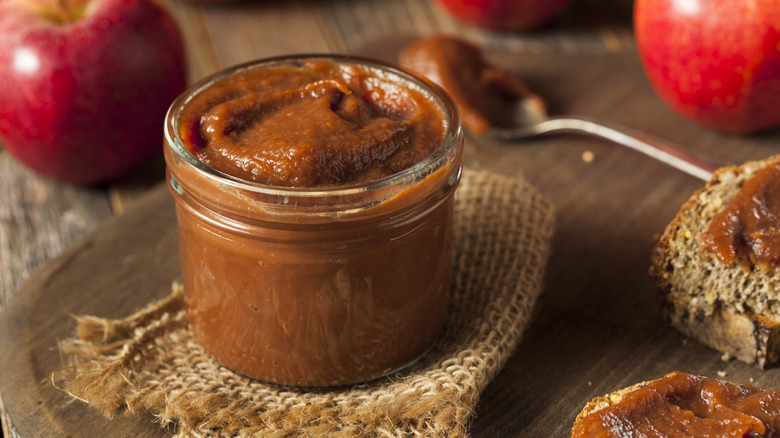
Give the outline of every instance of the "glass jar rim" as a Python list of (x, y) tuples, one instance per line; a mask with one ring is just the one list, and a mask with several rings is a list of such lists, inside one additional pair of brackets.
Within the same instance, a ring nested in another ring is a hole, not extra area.
[[(459, 111), (453, 100), (440, 86), (421, 76), (385, 62), (364, 57), (332, 54), (301, 54), (280, 56), (260, 59), (236, 65), (206, 77), (192, 85), (174, 100), (168, 110), (164, 127), (164, 136), (167, 146), (177, 155), (203, 176), (234, 188), (264, 195), (279, 196), (291, 196), (299, 198), (314, 198), (348, 196), (366, 192), (385, 189), (411, 177), (415, 179), (428, 174), (446, 164), (451, 150), (457, 147), (462, 128)], [(258, 183), (233, 176), (206, 165), (193, 155), (180, 138), (178, 122), (181, 111), (197, 95), (230, 75), (248, 70), (306, 61), (311, 60), (326, 60), (338, 63), (363, 66), (390, 76), (394, 76), (415, 87), (440, 108), (444, 117), (445, 136), (433, 152), (421, 161), (397, 173), (371, 181), (323, 187), (289, 187)]]

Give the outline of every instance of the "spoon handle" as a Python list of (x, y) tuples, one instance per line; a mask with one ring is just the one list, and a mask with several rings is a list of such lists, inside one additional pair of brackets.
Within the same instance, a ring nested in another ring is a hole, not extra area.
[(586, 134), (606, 139), (644, 154), (700, 179), (706, 181), (711, 180), (712, 172), (723, 165), (717, 163), (713, 160), (671, 145), (647, 135), (618, 125), (601, 122), (582, 117), (555, 117), (527, 127), (508, 129), (493, 129), (490, 135), (497, 139), (504, 141), (515, 140), (553, 133), (573, 133)]

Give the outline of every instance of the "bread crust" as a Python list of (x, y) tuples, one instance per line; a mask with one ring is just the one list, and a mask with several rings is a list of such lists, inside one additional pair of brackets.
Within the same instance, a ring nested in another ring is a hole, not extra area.
[(574, 430), (579, 422), (586, 416), (593, 413), (610, 406), (620, 403), (624, 396), (650, 383), (650, 381), (644, 381), (619, 390), (601, 397), (597, 397), (592, 400), (584, 407), (575, 420), (572, 430)]
[(713, 216), (727, 205), (745, 181), (766, 165), (780, 162), (780, 155), (761, 161), (749, 162), (739, 166), (731, 166), (717, 170), (710, 181), (686, 202), (661, 236), (653, 254), (650, 272), (653, 277), (664, 315), (674, 328), (702, 343), (741, 360), (764, 368), (780, 359), (780, 323), (772, 310), (780, 292), (775, 286), (776, 269), (756, 266), (748, 258), (740, 257), (730, 266), (724, 265), (712, 255), (698, 246), (699, 237), (708, 228)]

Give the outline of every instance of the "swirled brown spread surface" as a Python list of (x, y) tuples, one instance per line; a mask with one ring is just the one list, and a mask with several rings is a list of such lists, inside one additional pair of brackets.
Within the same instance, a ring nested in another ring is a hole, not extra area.
[(673, 372), (624, 395), (617, 403), (598, 410), (582, 418), (576, 423), (572, 434), (572, 438), (599, 437), (627, 438), (632, 437), (732, 437), (736, 438), (751, 437), (777, 437), (780, 432), (780, 391), (762, 391), (750, 385), (739, 385), (680, 372)]
[(196, 96), (186, 107), (181, 118), (181, 138), (199, 160), (214, 169), (239, 178), (264, 184), (292, 187), (318, 187), (370, 181), (397, 173), (424, 159), (441, 143), (444, 133), (441, 111), (419, 90), (405, 87), (366, 66), (340, 64), (327, 60), (307, 60), (296, 66), (271, 67), (234, 74)]
[(745, 183), (738, 193), (725, 208), (714, 217), (707, 231), (702, 235), (701, 244), (703, 248), (714, 253), (719, 260), (727, 265), (733, 263), (738, 255), (748, 256), (756, 265), (780, 265), (780, 162), (765, 167)]
[(488, 64), (479, 48), (465, 41), (450, 36), (432, 36), (414, 42), (405, 48), (399, 56), (401, 65), (426, 77), (446, 90), (457, 104), (464, 124), (472, 133), (478, 135), (487, 131), (491, 126), (502, 127), (512, 127), (528, 117), (528, 112), (536, 112), (535, 117), (543, 117), (545, 106), (542, 100), (531, 93), (523, 81), (509, 71)]

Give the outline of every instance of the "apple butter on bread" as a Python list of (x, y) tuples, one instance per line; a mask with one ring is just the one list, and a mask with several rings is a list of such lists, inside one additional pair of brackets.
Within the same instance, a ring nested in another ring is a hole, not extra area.
[(637, 384), (603, 397), (596, 398), (587, 405), (576, 419), (572, 432), (572, 438), (606, 437), (615, 438), (644, 437), (774, 437), (780, 430), (780, 390), (764, 391), (749, 385), (741, 385), (675, 371), (657, 380)]
[(774, 163), (763, 168), (745, 183), (729, 204), (714, 217), (707, 231), (703, 234), (701, 243), (704, 248), (714, 253), (720, 261), (726, 264), (732, 264), (739, 253), (752, 264), (767, 269), (780, 264), (780, 163)]
[(746, 362), (753, 363), (762, 368), (780, 359), (780, 278), (776, 261), (780, 211), (777, 201), (780, 171), (780, 155), (766, 159), (718, 169), (709, 182), (686, 202), (660, 238), (653, 255), (650, 273), (654, 278), (664, 314), (675, 328), (709, 346)]

